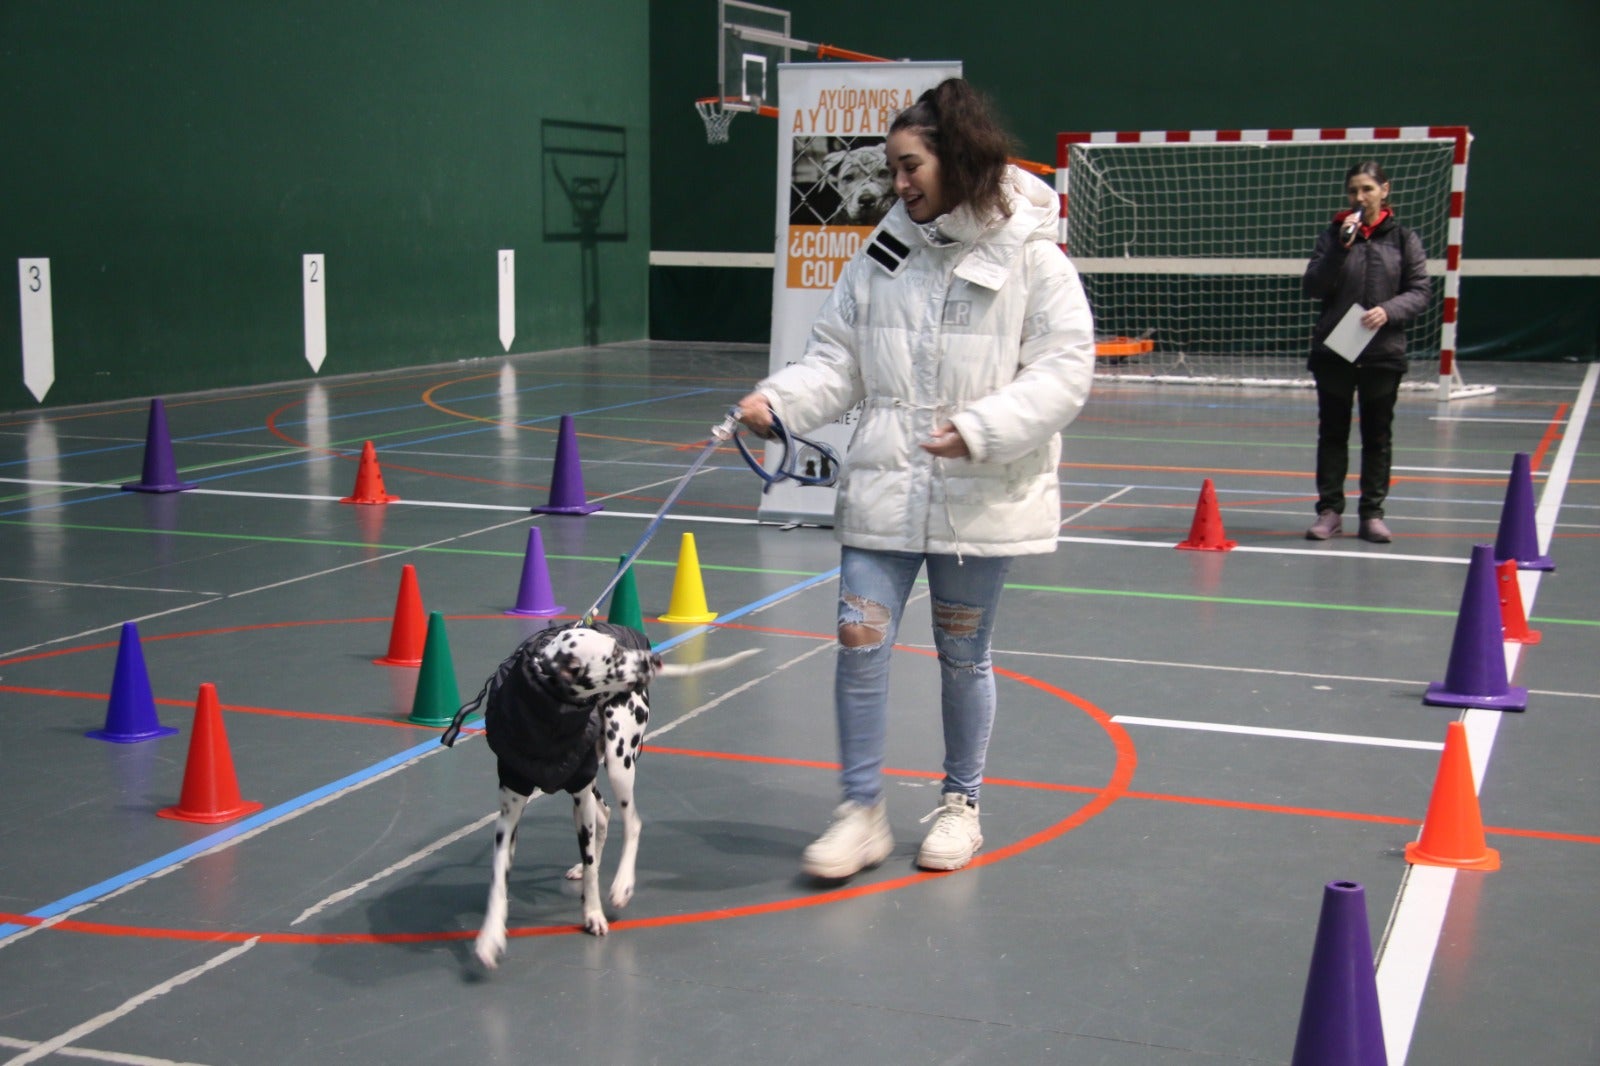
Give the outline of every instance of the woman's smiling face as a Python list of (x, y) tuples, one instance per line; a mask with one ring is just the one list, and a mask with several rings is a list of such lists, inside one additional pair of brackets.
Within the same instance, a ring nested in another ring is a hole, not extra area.
[(920, 223), (930, 222), (946, 212), (938, 158), (930, 149), (919, 132), (913, 129), (903, 129), (890, 135), (887, 141), (886, 152), (896, 194), (905, 206), (908, 214), (913, 221)]

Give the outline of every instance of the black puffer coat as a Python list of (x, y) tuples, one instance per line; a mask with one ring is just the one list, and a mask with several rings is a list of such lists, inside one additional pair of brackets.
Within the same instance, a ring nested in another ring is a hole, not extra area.
[[(452, 747), (465, 718), (481, 705), (485, 712), (484, 724), (487, 742), (497, 757), (500, 783), (521, 795), (531, 795), (535, 789), (547, 793), (580, 792), (595, 780), (598, 770), (597, 742), (602, 730), (601, 710), (605, 699), (571, 703), (541, 675), (538, 652), (568, 626), (558, 626), (539, 631), (519, 645), (488, 680), (476, 698), (463, 706), (440, 742)], [(588, 627), (612, 636), (620, 645), (640, 652), (652, 649), (647, 636), (630, 627), (595, 620)]]
[(1415, 233), (1399, 224), (1392, 215), (1383, 219), (1367, 238), (1358, 237), (1351, 249), (1345, 249), (1339, 239), (1342, 213), (1318, 237), (1302, 283), (1307, 296), (1322, 299), (1322, 309), (1313, 334), (1308, 368), (1315, 370), (1320, 361), (1343, 359), (1322, 343), (1352, 305), (1358, 303), (1367, 308), (1382, 305), (1389, 318), (1356, 361), (1358, 365), (1388, 367), (1402, 372), (1406, 369), (1405, 348), (1405, 325), (1428, 307), (1432, 292), (1423, 245)]

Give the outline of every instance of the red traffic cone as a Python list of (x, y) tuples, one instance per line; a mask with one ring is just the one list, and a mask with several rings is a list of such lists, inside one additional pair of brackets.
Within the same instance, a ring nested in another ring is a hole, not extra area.
[(1528, 703), (1528, 689), (1508, 684), (1503, 634), (1492, 545), (1480, 544), (1473, 549), (1445, 678), (1428, 686), (1422, 701), (1429, 705), (1497, 710), (1525, 711)]
[(414, 566), (406, 563), (402, 570), (387, 655), (373, 661), (380, 665), (420, 666), (424, 654), (427, 623)]
[(387, 504), (400, 498), (387, 493), (373, 443), (369, 440), (365, 442), (360, 459), (355, 486), (351, 496), (342, 498), (340, 502), (350, 504)]
[(584, 487), (574, 424), (572, 416), (564, 414), (560, 419), (552, 482), (547, 505), (531, 507), (531, 513), (585, 515), (602, 509), (601, 505), (588, 503)]
[(1519, 565), (1515, 559), (1508, 559), (1496, 565), (1499, 587), (1499, 596), (1504, 641), (1530, 645), (1538, 644), (1542, 639), (1542, 632), (1535, 630), (1530, 630), (1523, 605), (1518, 575)]
[(1235, 548), (1238, 542), (1225, 539), (1225, 532), (1216, 498), (1212, 480), (1207, 478), (1203, 482), (1188, 539), (1174, 546), (1178, 549), (1220, 551), (1227, 551)]
[(235, 819), (262, 809), (262, 803), (242, 801), (214, 685), (207, 682), (200, 687), (180, 801), (176, 806), (164, 808), (157, 812), (161, 817), (203, 823), (218, 823)]
[(1448, 726), (1445, 744), (1424, 824), (1418, 840), (1406, 846), (1405, 857), (1408, 863), (1489, 871), (1501, 868), (1499, 852), (1486, 846), (1478, 799), (1474, 784), (1464, 724), (1453, 720)]

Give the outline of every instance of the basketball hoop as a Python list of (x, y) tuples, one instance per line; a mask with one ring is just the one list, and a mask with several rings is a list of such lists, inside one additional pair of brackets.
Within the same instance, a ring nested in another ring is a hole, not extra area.
[(720, 97), (709, 97), (694, 101), (696, 109), (705, 124), (707, 143), (712, 145), (728, 143), (729, 138), (729, 128), (737, 111), (727, 109)]

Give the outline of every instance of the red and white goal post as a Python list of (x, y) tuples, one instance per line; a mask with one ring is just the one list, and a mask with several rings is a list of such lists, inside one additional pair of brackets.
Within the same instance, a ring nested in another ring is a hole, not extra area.
[(1056, 184), (1061, 200), (1061, 242), (1082, 275), (1096, 318), (1101, 376), (1147, 381), (1264, 386), (1310, 386), (1305, 364), (1319, 303), (1303, 295), (1301, 281), (1315, 237), (1348, 202), (1342, 188), (1348, 167), (1375, 158), (1391, 179), (1395, 216), (1422, 239), (1434, 288), (1431, 306), (1407, 327), (1407, 355), (1418, 374), (1408, 376), (1406, 388), (1437, 389), (1441, 400), (1491, 393), (1492, 386), (1466, 387), (1455, 361), (1461, 242), (1470, 133), (1465, 126), (1059, 133)]

